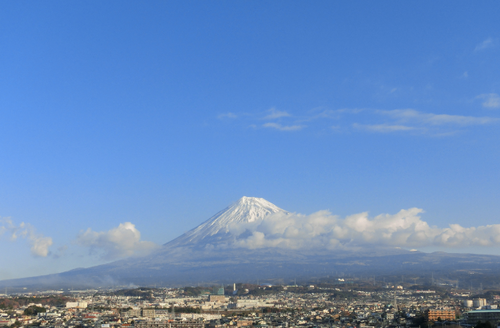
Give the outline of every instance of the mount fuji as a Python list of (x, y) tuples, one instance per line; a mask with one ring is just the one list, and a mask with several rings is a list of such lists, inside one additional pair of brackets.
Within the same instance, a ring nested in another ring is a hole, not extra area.
[(219, 212), (203, 223), (163, 246), (169, 247), (190, 246), (205, 247), (208, 245), (214, 245), (233, 242), (238, 236), (231, 232), (239, 225), (241, 226), (249, 223), (256, 223), (261, 222), (273, 214), (279, 214), (288, 215), (289, 213), (273, 204), (262, 198), (248, 197), (242, 197), (241, 199)]
[[(243, 197), (238, 201), (219, 212), (198, 226), (175, 239), (163, 245), (147, 256), (127, 258), (110, 263), (89, 268), (76, 269), (58, 274), (22, 279), (0, 281), (0, 286), (57, 287), (87, 287), (134, 284), (139, 285), (185, 285), (195, 283), (213, 283), (242, 281), (272, 280), (281, 282), (295, 278), (307, 279), (346, 274), (377, 276), (386, 275), (426, 275), (430, 272), (450, 275), (463, 273), (465, 269), (469, 271), (495, 274), (500, 268), (500, 257), (489, 255), (434, 253), (413, 252), (395, 247), (372, 247), (332, 248), (318, 236), (308, 239), (306, 245), (292, 239), (284, 239), (278, 236), (296, 235), (301, 232), (291, 229), (288, 223), (294, 214), (286, 211), (261, 198)], [(313, 222), (303, 227), (313, 230), (317, 228)], [(275, 232), (271, 227), (280, 227), (281, 235)]]

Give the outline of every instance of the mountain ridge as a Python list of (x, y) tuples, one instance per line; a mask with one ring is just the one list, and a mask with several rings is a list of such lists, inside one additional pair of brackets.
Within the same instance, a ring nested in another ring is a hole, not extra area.
[[(442, 273), (448, 275), (462, 275), (467, 271), (483, 274), (495, 275), (500, 269), (500, 256), (437, 252), (433, 253), (414, 252), (394, 247), (372, 247), (345, 249), (295, 249), (280, 247), (245, 248), (238, 244), (239, 238), (247, 238), (247, 230), (243, 229), (248, 224), (257, 225), (275, 220), (286, 220), (279, 223), (287, 224), (286, 217), (292, 214), (261, 198), (251, 197), (243, 197), (199, 225), (166, 244), (147, 256), (128, 258), (88, 268), (78, 268), (57, 274), (11, 280), (0, 281), (0, 286), (49, 286), (53, 288), (64, 286), (73, 286), (89, 287), (134, 284), (138, 285), (159, 284), (170, 286), (197, 283), (217, 283), (231, 281), (249, 281), (259, 279), (285, 279), (300, 278), (305, 279), (339, 273), (360, 275), (415, 274), (425, 275), (429, 272)], [(234, 224), (241, 229), (233, 229)]]

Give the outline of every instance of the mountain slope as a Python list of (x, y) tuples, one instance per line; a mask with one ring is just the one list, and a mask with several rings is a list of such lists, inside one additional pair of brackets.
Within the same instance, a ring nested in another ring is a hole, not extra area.
[(262, 198), (248, 197), (242, 197), (241, 199), (216, 214), (200, 225), (163, 246), (172, 247), (192, 245), (204, 246), (207, 244), (216, 244), (225, 241), (230, 241), (237, 236), (231, 233), (231, 227), (236, 225), (254, 222), (258, 222), (263, 220), (271, 215), (279, 213), (287, 215), (289, 213)]
[(274, 247), (251, 248), (239, 247), (237, 241), (248, 236), (245, 227), (278, 221), (282, 226), (287, 224), (286, 218), (290, 213), (261, 198), (244, 197), (190, 231), (165, 244), (153, 253), (143, 257), (128, 258), (103, 265), (45, 276), (5, 281), (0, 282), (0, 287), (28, 286), (44, 288), (87, 287), (135, 284), (139, 285), (156, 284), (170, 286), (197, 283), (213, 283), (270, 279), (316, 278), (329, 275), (348, 274), (377, 276), (384, 275), (417, 275), (424, 276), (432, 272), (450, 277), (455, 276), (466, 280), (483, 275), (495, 276), (500, 270), (500, 257), (488, 255), (434, 253), (411, 252), (393, 247), (381, 248), (367, 247), (348, 250), (344, 249), (297, 249)]

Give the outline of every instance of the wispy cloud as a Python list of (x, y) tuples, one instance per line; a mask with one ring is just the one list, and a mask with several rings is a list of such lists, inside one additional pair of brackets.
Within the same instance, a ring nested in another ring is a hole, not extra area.
[(361, 129), (376, 132), (386, 133), (402, 131), (406, 132), (407, 131), (413, 131), (417, 129), (417, 128), (409, 126), (401, 125), (379, 124), (370, 125), (368, 124), (361, 124), (355, 123), (354, 122), (353, 127), (357, 129)]
[(140, 232), (136, 229), (135, 225), (129, 222), (119, 224), (119, 226), (108, 231), (97, 232), (89, 228), (85, 231), (82, 231), (77, 238), (76, 243), (82, 246), (90, 248), (91, 253), (97, 253), (103, 258), (109, 260), (130, 256), (148, 253), (157, 248), (159, 246), (154, 243), (140, 240), (141, 236)]
[(344, 108), (340, 109), (333, 110), (329, 109), (316, 109), (309, 112), (310, 114), (300, 120), (303, 121), (310, 121), (326, 119), (333, 119), (338, 120), (342, 118), (342, 115), (355, 114), (359, 114), (367, 110), (362, 108)]
[(291, 116), (288, 112), (284, 111), (277, 110), (278, 109), (274, 108), (274, 107), (268, 110), (268, 114), (263, 118), (267, 120), (277, 119), (283, 117), (289, 117)]
[(292, 125), (286, 126), (276, 123), (266, 123), (262, 126), (266, 128), (272, 128), (281, 131), (297, 131), (302, 129), (306, 126), (300, 125)]
[(500, 246), (500, 224), (465, 228), (457, 224), (452, 224), (445, 228), (440, 228), (430, 225), (421, 219), (422, 209), (416, 208), (410, 208), (394, 214), (381, 214), (371, 218), (367, 212), (352, 215), (342, 218), (327, 211), (320, 211), (310, 215), (296, 214), (276, 214), (261, 221), (256, 221), (243, 225), (239, 224), (231, 227), (231, 232), (236, 235), (244, 233), (245, 237), (238, 237), (237, 244), (242, 247), (254, 248), (274, 247), (292, 249), (326, 249), (387, 246), (396, 247), (422, 247), (435, 246), (451, 248), (473, 246), (496, 247)]
[(430, 125), (457, 125), (461, 126), (474, 125), (481, 125), (493, 123), (498, 121), (498, 119), (489, 117), (479, 117), (455, 115), (426, 113), (410, 109), (399, 109), (397, 110), (378, 110), (377, 113), (389, 116), (403, 122), (411, 122)]
[(31, 224), (22, 222), (22, 223), (16, 226), (10, 218), (4, 218), (0, 220), (0, 236), (7, 233), (11, 241), (15, 241), (19, 238), (28, 239), (30, 246), (31, 254), (36, 257), (47, 257), (49, 254), (49, 248), (53, 243), (52, 238), (44, 236), (43, 234), (38, 233), (34, 227)]
[(483, 99), (482, 107), (493, 109), (500, 108), (500, 97), (498, 94), (494, 93), (491, 93), (487, 94), (482, 94), (476, 97), (477, 98), (479, 99)]
[(489, 37), (477, 45), (476, 46), (474, 50), (476, 52), (485, 50), (494, 46), (495, 42), (494, 42), (495, 40), (490, 37)]
[[(439, 137), (456, 135), (475, 126), (483, 126), (500, 122), (499, 118), (484, 116), (480, 117), (461, 115), (428, 113), (412, 109), (376, 110), (378, 109), (356, 108), (329, 109), (317, 108), (309, 111), (303, 115), (293, 115), (271, 108), (265, 117), (257, 115), (245, 115), (243, 121), (249, 126), (255, 128), (268, 128), (283, 131), (299, 131), (311, 126), (315, 127), (315, 131), (333, 131), (331, 121), (335, 121), (334, 130), (338, 133), (354, 130), (378, 133), (409, 133), (416, 135), (439, 136)], [(477, 97), (485, 100), (483, 106), (490, 108), (500, 107), (500, 97), (496, 94), (484, 94)], [(276, 120), (262, 124), (257, 123), (263, 118)]]

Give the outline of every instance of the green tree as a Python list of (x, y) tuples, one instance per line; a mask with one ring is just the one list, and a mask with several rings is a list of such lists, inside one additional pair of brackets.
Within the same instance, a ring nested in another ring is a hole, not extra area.
[(483, 324), (480, 320), (476, 325), (475, 328), (494, 328), (492, 324), (488, 321), (487, 321), (484, 323)]
[(42, 313), (46, 312), (46, 309), (43, 307), (34, 306), (30, 306), (24, 310), (24, 315), (32, 316), (36, 316), (38, 313)]

